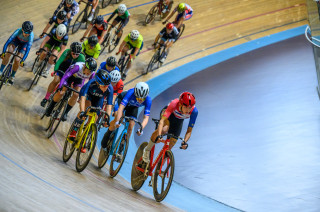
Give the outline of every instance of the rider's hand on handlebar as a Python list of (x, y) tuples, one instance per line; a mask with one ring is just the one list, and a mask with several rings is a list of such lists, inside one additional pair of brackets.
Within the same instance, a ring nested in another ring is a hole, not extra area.
[(81, 39), (80, 37), (80, 42), (83, 42), (84, 41), (84, 37), (82, 37)]
[(115, 127), (118, 128), (121, 126), (121, 122), (120, 124), (118, 120), (116, 123), (115, 121)]
[(87, 112), (84, 111), (80, 112), (79, 117), (80, 119), (84, 119), (86, 117), (86, 113)]
[(1, 55), (1, 59), (4, 59), (5, 55), (5, 53), (2, 53)]
[(120, 50), (115, 54), (118, 55), (121, 51)]
[(163, 25), (167, 23), (166, 19), (165, 21), (162, 22)]
[(36, 52), (36, 55), (40, 55), (41, 51), (42, 50), (40, 50)]
[(39, 37), (39, 38), (43, 38), (45, 34), (44, 31)]
[(184, 141), (182, 141), (180, 148), (181, 149), (182, 149), (186, 150), (188, 147), (188, 143)]
[(20, 61), (20, 66), (23, 67), (24, 65), (24, 61)]
[[(137, 133), (138, 137), (139, 136), (143, 135), (143, 131), (140, 129), (138, 129), (136, 133)], [(140, 130), (141, 130), (141, 131), (140, 132)]]

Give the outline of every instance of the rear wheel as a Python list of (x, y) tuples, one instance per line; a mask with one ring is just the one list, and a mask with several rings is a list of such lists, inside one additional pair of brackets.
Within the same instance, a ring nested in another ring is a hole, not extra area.
[(47, 62), (46, 64), (45, 59), (38, 67), (37, 71), (35, 73), (34, 79), (32, 81), (28, 89), (29, 92), (34, 84), (35, 86), (38, 83), (39, 79), (40, 78), (43, 71), (46, 66)]
[[(113, 35), (110, 36), (113, 38), (109, 38), (112, 40), (110, 40), (110, 44), (108, 50), (109, 53), (111, 53), (116, 47), (119, 43), (119, 41), (116, 45), (117, 36), (116, 31), (117, 31), (115, 28), (115, 31)], [(122, 35), (121, 35), (119, 39), (121, 39)]]
[(0, 90), (2, 87), (7, 81), (11, 72), (10, 70), (12, 66), (10, 65), (8, 65), (3, 72), (2, 76), (1, 77), (0, 86)]
[[(138, 191), (142, 186), (144, 183), (146, 179), (147, 178), (143, 175), (145, 174), (136, 168), (136, 167), (145, 168), (146, 163), (143, 162), (142, 157), (143, 153), (143, 149), (148, 145), (148, 142), (143, 142), (139, 147), (137, 151), (132, 165), (131, 178), (131, 184), (132, 188), (134, 191)], [(139, 164), (138, 162), (139, 160)]]
[(39, 57), (41, 56), (38, 55), (35, 60), (32, 67), (31, 71), (34, 72), (35, 72), (34, 67), (35, 69), (35, 64), (39, 61)]
[(67, 135), (67, 137), (64, 144), (63, 153), (63, 161), (66, 162), (70, 159), (75, 149), (75, 146), (76, 142), (74, 142), (68, 141), (69, 134), (73, 131), (74, 127), (75, 121), (74, 121), (71, 126)]
[(47, 137), (50, 138), (54, 133), (58, 127), (65, 112), (67, 107), (67, 101), (66, 101), (61, 102), (57, 104), (57, 105), (54, 109), (52, 114), (51, 115), (49, 123), (48, 133)]
[(153, 6), (148, 13), (145, 19), (145, 23), (146, 25), (150, 23), (154, 20), (155, 17), (158, 12), (159, 8), (158, 9), (158, 4), (157, 4)]
[(150, 61), (148, 65), (147, 70), (145, 74), (146, 74), (151, 71), (153, 70), (153, 66), (154, 66), (158, 59), (158, 50), (153, 56)]
[[(76, 170), (79, 172), (83, 171), (87, 166), (94, 152), (96, 144), (97, 138), (97, 129), (95, 124), (92, 124), (90, 127), (88, 134), (86, 137), (84, 136), (81, 142), (77, 153), (76, 162)], [(86, 150), (85, 154), (84, 152), (83, 154), (81, 151), (82, 148)]]
[(101, 2), (102, 8), (106, 8), (112, 1), (113, 0), (102, 0)]
[(107, 46), (109, 45), (110, 33), (107, 33), (103, 42), (101, 46), (102, 46), (101, 51), (100, 55), (101, 54), (102, 54)]
[(72, 28), (72, 34), (76, 33), (80, 28), (83, 23), (86, 24), (86, 21), (84, 17), (85, 15), (85, 10), (81, 11), (74, 23), (73, 27)]
[(109, 173), (111, 177), (115, 177), (119, 172), (124, 162), (127, 152), (129, 143), (127, 138), (127, 134), (124, 134), (121, 140), (116, 146), (112, 155), (112, 158), (110, 164)]
[(179, 33), (177, 38), (174, 42), (174, 43), (180, 38), (184, 31), (185, 27), (185, 26), (186, 25), (182, 24), (179, 30)]
[(102, 168), (106, 163), (108, 159), (112, 146), (113, 141), (114, 139), (115, 133), (111, 133), (113, 134), (111, 135), (109, 140), (108, 141), (106, 149), (108, 151), (103, 150), (103, 148), (101, 147), (98, 160), (98, 168)]
[(160, 18), (163, 19), (167, 17), (171, 10), (172, 8), (173, 2), (172, 0), (169, 4), (167, 11), (164, 13), (161, 12)]

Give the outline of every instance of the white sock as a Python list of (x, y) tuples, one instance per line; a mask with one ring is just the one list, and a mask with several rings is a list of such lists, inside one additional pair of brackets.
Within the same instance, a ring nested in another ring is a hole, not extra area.
[(48, 63), (47, 66), (47, 72), (49, 72), (50, 68), (51, 70), (52, 65)]

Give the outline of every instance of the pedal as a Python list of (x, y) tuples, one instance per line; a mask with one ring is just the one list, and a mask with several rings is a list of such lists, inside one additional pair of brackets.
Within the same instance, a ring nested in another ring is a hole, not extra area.
[(149, 163), (148, 163), (145, 168), (144, 175), (145, 179), (146, 178), (148, 177), (148, 173)]
[(149, 182), (148, 186), (151, 187), (152, 187), (152, 178)]

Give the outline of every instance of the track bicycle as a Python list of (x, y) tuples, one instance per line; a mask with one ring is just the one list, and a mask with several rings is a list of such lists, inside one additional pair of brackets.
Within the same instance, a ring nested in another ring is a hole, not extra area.
[(75, 120), (72, 124), (67, 135), (64, 145), (63, 152), (63, 161), (66, 162), (70, 159), (74, 151), (77, 149), (76, 164), (76, 170), (79, 172), (83, 171), (87, 166), (94, 152), (98, 135), (97, 131), (97, 127), (95, 123), (97, 116), (97, 112), (104, 113), (107, 115), (107, 122), (109, 126), (109, 118), (108, 114), (99, 107), (94, 107), (90, 106), (84, 111), (87, 116), (85, 121), (83, 122), (78, 130), (74, 141), (69, 138), (70, 133), (73, 131), (75, 122)]
[(132, 120), (136, 123), (138, 123), (140, 127), (140, 131), (142, 130), (142, 126), (140, 122), (134, 118), (125, 116), (123, 116), (119, 121), (119, 123), (123, 123), (124, 124), (124, 128), (121, 133), (117, 140), (117, 137), (119, 129), (118, 127), (115, 131), (112, 132), (112, 133), (108, 142), (107, 141), (107, 145), (106, 149), (101, 148), (100, 151), (98, 161), (98, 167), (101, 168), (104, 166), (107, 161), (109, 156), (112, 156), (110, 164), (109, 173), (111, 177), (115, 177), (117, 175), (121, 168), (125, 159), (127, 152), (129, 144), (129, 139), (131, 139), (127, 137), (127, 131), (129, 126), (129, 122)]
[(123, 57), (120, 57), (119, 61), (118, 59), (118, 66), (121, 74), (122, 76), (127, 66), (130, 59), (130, 54), (127, 52), (126, 51)]
[(172, 8), (173, 2), (174, 1), (170, 1), (170, 2), (167, 8), (166, 7), (165, 3), (164, 5), (164, 0), (160, 0), (157, 4), (152, 7), (148, 13), (145, 19), (145, 23), (146, 25), (150, 23), (155, 19), (156, 15), (159, 15), (161, 20), (167, 17), (167, 16), (170, 12)]
[(18, 51), (17, 49), (13, 52), (15, 53), (5, 52), (7, 55), (7, 53), (12, 55), (10, 61), (7, 65), (2, 74), (0, 77), (0, 91), (2, 87), (2, 86), (7, 83), (10, 77), (11, 77), (13, 64), (14, 60), (15, 57), (19, 57), (21, 59), (23, 58), (18, 55)]
[[(167, 137), (165, 141), (161, 141), (164, 145), (159, 153), (157, 157), (154, 157), (155, 144), (152, 148), (150, 152), (150, 163), (145, 163), (142, 158), (144, 148), (148, 145), (148, 142), (145, 142), (140, 145), (137, 151), (133, 162), (131, 174), (131, 185), (134, 191), (136, 191), (140, 189), (149, 175), (151, 179), (148, 186), (152, 186), (155, 199), (158, 202), (162, 201), (167, 195), (171, 186), (173, 180), (175, 163), (174, 156), (172, 152), (169, 148), (170, 141), (170, 137), (177, 139), (183, 140), (183, 138), (175, 136), (171, 134), (165, 134), (157, 137), (156, 141), (163, 138), (163, 137)], [(157, 119), (151, 119), (156, 123), (156, 127), (160, 121)]]
[[(109, 6), (112, 1), (113, 0), (100, 0), (101, 2), (102, 9), (103, 8), (107, 8), (105, 7)], [(118, 3), (122, 1), (123, 0), (115, 0), (117, 4)]]
[(146, 75), (149, 72), (154, 70), (154, 66), (156, 69), (161, 67), (163, 63), (161, 61), (162, 58), (165, 57), (166, 50), (165, 45), (165, 43), (158, 43), (154, 46), (156, 47), (158, 46), (147, 67), (147, 69), (145, 73)]
[[(116, 45), (117, 36), (119, 32), (120, 34), (119, 28), (121, 27), (113, 26), (110, 31), (105, 35), (105, 38), (101, 45), (101, 54), (108, 46), (108, 53), (110, 53), (116, 48), (119, 43), (119, 41)], [(121, 35), (119, 39), (121, 40), (122, 34)], [(108, 23), (108, 25), (112, 25), (110, 24)]]

